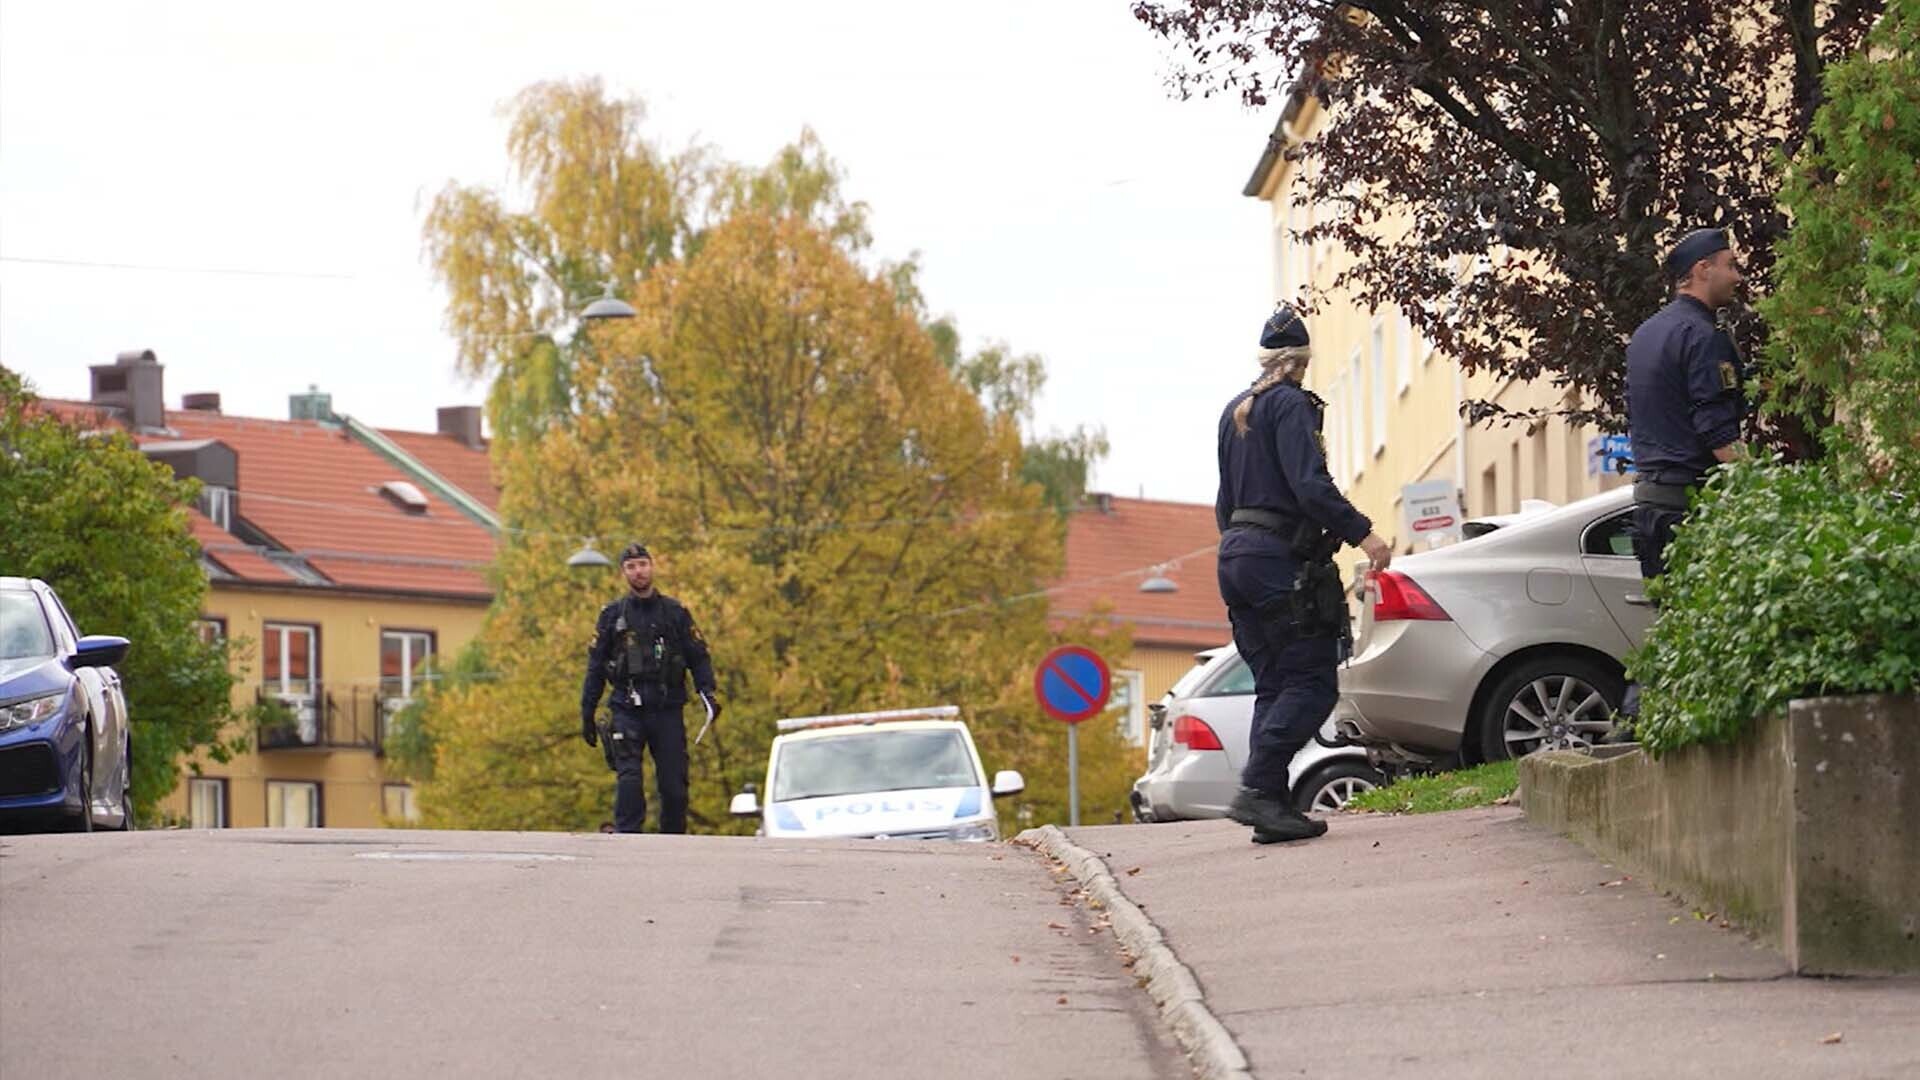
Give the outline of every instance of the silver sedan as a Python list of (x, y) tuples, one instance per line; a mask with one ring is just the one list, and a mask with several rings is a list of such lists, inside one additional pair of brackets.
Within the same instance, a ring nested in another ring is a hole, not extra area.
[(1340, 672), (1342, 697), (1333, 717), (1339, 732), (1368, 746), (1377, 762), (1394, 766), (1507, 759), (1547, 746), (1587, 746), (1608, 731), (1625, 690), (1623, 656), (1641, 641), (1653, 614), (1638, 598), (1643, 589), (1630, 534), (1631, 489), (1622, 488), (1557, 508), (1541, 504), (1459, 544), (1399, 558), (1364, 586), (1354, 657)]

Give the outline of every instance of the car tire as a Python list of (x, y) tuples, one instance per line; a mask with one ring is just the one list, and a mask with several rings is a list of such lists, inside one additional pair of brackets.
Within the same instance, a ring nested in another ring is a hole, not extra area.
[(131, 754), (129, 741), (123, 747), (121, 770), (121, 790), (119, 800), (121, 819), (120, 823), (113, 831), (129, 832), (134, 830), (134, 822), (131, 798)]
[(1383, 786), (1386, 780), (1378, 771), (1360, 760), (1334, 761), (1314, 771), (1295, 787), (1293, 797), (1296, 809), (1303, 813), (1316, 812), (1333, 812), (1343, 808), (1347, 801), (1360, 792)]
[(1492, 762), (1518, 757), (1547, 745), (1593, 745), (1610, 728), (1625, 694), (1624, 673), (1586, 657), (1561, 653), (1526, 660), (1503, 676), (1487, 695), (1475, 726), (1481, 761)]
[(66, 818), (65, 827), (67, 832), (86, 833), (92, 832), (94, 828), (91, 799), (93, 780), (93, 767), (92, 736), (89, 728), (84, 735), (85, 740), (81, 776), (81, 798), (82, 804), (79, 814)]

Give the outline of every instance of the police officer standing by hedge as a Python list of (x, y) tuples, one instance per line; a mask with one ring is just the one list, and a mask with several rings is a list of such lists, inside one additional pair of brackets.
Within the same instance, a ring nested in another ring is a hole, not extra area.
[(1674, 291), (1674, 300), (1638, 327), (1627, 346), (1627, 411), (1635, 472), (1633, 523), (1642, 578), (1653, 579), (1666, 571), (1665, 551), (1686, 511), (1691, 493), (1714, 465), (1740, 456), (1740, 426), (1745, 413), (1743, 364), (1722, 319), (1744, 277), (1725, 229), (1699, 229), (1684, 236), (1665, 259), (1665, 272)]
[[(614, 813), (616, 832), (640, 833), (646, 814), (641, 752), (651, 752), (660, 800), (660, 833), (685, 833), (688, 798), (688, 753), (683, 711), (688, 699), (686, 681), (689, 673), (707, 709), (717, 718), (720, 711), (708, 646), (685, 606), (655, 589), (653, 563), (647, 547), (635, 541), (622, 552), (620, 563), (629, 593), (601, 609), (588, 655), (581, 705), (582, 738), (592, 747), (604, 735), (606, 759), (616, 775)], [(611, 685), (611, 723), (604, 731), (596, 727), (595, 716), (602, 693)]]
[(1218, 426), (1219, 489), (1215, 513), (1221, 533), (1217, 574), (1238, 650), (1255, 675), (1255, 701), (1248, 759), (1228, 817), (1253, 828), (1257, 844), (1298, 840), (1324, 834), (1326, 823), (1307, 818), (1292, 805), (1288, 765), (1326, 720), (1338, 698), (1337, 665), (1348, 634), (1345, 594), (1331, 556), (1344, 542), (1363, 548), (1376, 571), (1387, 568), (1392, 554), (1370, 523), (1336, 488), (1329, 474), (1321, 428), (1324, 402), (1300, 385), (1311, 357), (1308, 331), (1298, 314), (1284, 302), (1265, 324), (1260, 338), (1262, 374), (1227, 405)]

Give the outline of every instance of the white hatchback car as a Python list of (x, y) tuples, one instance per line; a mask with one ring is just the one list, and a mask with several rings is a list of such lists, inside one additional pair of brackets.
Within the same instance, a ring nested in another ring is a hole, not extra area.
[(992, 841), (1000, 837), (993, 800), (1024, 791), (1024, 779), (1015, 771), (998, 772), (989, 788), (975, 743), (955, 706), (781, 719), (769, 756), (764, 803), (752, 788), (733, 797), (731, 811), (736, 816), (761, 818), (759, 836), (797, 838), (857, 838)]
[[(1143, 822), (1223, 817), (1237, 790), (1248, 753), (1254, 692), (1252, 671), (1230, 645), (1196, 653), (1196, 665), (1153, 707), (1148, 771), (1135, 783), (1131, 799), (1135, 817)], [(1330, 747), (1312, 740), (1294, 757), (1288, 772), (1296, 807), (1304, 812), (1338, 810), (1357, 793), (1379, 786), (1385, 780), (1369, 763), (1365, 750), (1355, 746)], [(1320, 733), (1331, 740), (1335, 732), (1331, 717)]]

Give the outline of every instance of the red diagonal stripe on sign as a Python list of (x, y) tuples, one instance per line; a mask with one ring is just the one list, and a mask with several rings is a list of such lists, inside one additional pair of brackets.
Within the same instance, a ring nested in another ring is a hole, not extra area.
[(1083, 707), (1090, 708), (1095, 704), (1092, 694), (1083, 688), (1062, 668), (1057, 660), (1049, 659), (1044, 666), (1045, 670), (1056, 676), (1082, 700)]

